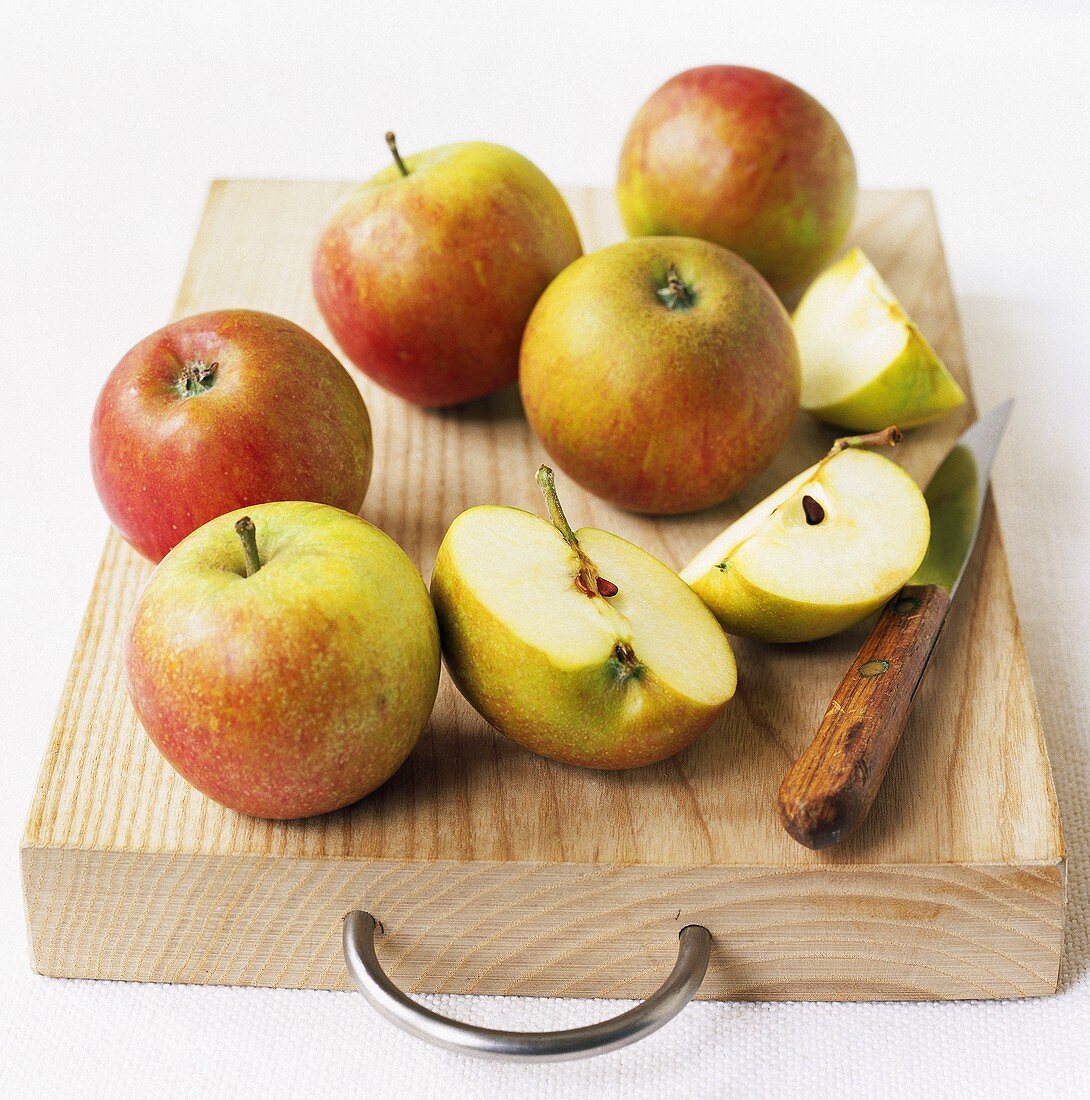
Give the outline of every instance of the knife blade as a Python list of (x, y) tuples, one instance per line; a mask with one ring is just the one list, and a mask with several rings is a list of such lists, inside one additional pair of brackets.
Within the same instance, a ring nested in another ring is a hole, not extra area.
[(970, 426), (939, 465), (924, 493), (932, 520), (928, 551), (913, 577), (886, 605), (835, 694), (813, 741), (788, 772), (778, 792), (777, 811), (788, 834), (805, 846), (817, 850), (835, 844), (855, 830), (869, 812), (907, 721), (911, 704), (936, 645), (952, 601), (972, 555), (980, 527), (993, 462), (1014, 405), (1010, 399)]

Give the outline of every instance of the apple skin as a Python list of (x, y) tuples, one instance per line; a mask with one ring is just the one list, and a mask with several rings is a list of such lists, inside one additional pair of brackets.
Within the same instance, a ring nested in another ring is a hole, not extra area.
[[(258, 817), (285, 819), (310, 816), (348, 806), (380, 785), (401, 766), (427, 723), (437, 690), (440, 662), (437, 625), (427, 590), (414, 565), (391, 538), (354, 514), (311, 502), (278, 502), (235, 511), (203, 525), (174, 548), (154, 571), (131, 616), (124, 656), (130, 696), (147, 734), (177, 771), (203, 793), (234, 810)], [(253, 519), (263, 567), (246, 578), (243, 551), (233, 525), (244, 515)]]
[(784, 644), (809, 642), (838, 634), (850, 628), (883, 605), (901, 585), (897, 585), (891, 592), (879, 592), (871, 599), (835, 607), (817, 603), (809, 604), (787, 599), (759, 588), (734, 572), (725, 576), (714, 570), (691, 585), (693, 589), (714, 613), (725, 631), (736, 636), (753, 638), (763, 642)]
[(792, 297), (836, 255), (851, 225), (857, 193), (856, 170), (851, 148), (835, 119), (817, 100), (790, 82), (768, 72), (740, 66), (714, 65), (683, 71), (658, 89), (639, 110), (625, 138), (620, 160), (617, 192), (624, 224), (633, 236), (671, 234), (704, 238), (734, 250), (758, 269), (781, 296)]
[(441, 147), (406, 158), (407, 177), (392, 164), (350, 194), (334, 212), (317, 245), (312, 272), (314, 294), (325, 321), (347, 357), (372, 380), (406, 400), (428, 407), (448, 406), (483, 396), (512, 383), (517, 376), (519, 346), (525, 324), (538, 297), (555, 275), (583, 253), (578, 230), (560, 193), (532, 162), (504, 146), (475, 142)]
[[(358, 513), (369, 485), (373, 441), (367, 409), (355, 382), (332, 353), (305, 330), (283, 318), (252, 310), (225, 310), (192, 316), (170, 324), (142, 340), (123, 357), (106, 381), (94, 409), (90, 446), (94, 483), (108, 515), (123, 537), (143, 555), (158, 562), (176, 543), (208, 520), (237, 508), (276, 500), (311, 500)], [(218, 364), (209, 389), (185, 398), (178, 391), (187, 363)]]
[(940, 419), (966, 402), (964, 393), (915, 325), (910, 325), (905, 347), (883, 372), (864, 387), (840, 402), (809, 409), (815, 416), (829, 424), (859, 432), (869, 432), (893, 423), (904, 429), (911, 429)]
[[(528, 420), (550, 456), (565, 473), (593, 493), (628, 510), (654, 514), (686, 513), (712, 506), (735, 494), (770, 463), (791, 429), (799, 404), (801, 377), (795, 338), (788, 315), (765, 281), (737, 255), (706, 241), (676, 237), (637, 238), (596, 251), (571, 265), (550, 285), (533, 312), (523, 340), (519, 383)], [(670, 309), (660, 298), (671, 263), (696, 296), (691, 308)]]

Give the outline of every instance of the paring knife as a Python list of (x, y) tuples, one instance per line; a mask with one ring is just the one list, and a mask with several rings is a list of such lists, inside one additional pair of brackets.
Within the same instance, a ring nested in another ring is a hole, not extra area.
[(789, 771), (778, 792), (777, 809), (788, 834), (808, 848), (820, 849), (833, 845), (851, 833), (866, 817), (885, 775), (907, 721), (910, 706), (935, 647), (954, 596), (971, 555), (979, 529), (992, 463), (1014, 404), (1010, 399), (970, 426), (939, 466), (924, 493), (931, 516), (931, 538), (925, 558), (909, 582), (889, 601), (836, 692), (812, 743)]

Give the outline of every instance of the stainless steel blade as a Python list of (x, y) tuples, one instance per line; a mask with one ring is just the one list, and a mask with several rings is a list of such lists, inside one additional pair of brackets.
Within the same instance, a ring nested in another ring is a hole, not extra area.
[(923, 562), (908, 584), (940, 584), (953, 596), (960, 581), (976, 540), (988, 487), (992, 464), (1014, 405), (1011, 399), (998, 406), (967, 429), (937, 469), (924, 493), (931, 515), (931, 539)]

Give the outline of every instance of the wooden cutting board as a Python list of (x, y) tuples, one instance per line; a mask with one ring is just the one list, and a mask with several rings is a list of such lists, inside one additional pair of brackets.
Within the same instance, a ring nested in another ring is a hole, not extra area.
[[(658, 765), (625, 773), (586, 772), (538, 758), (489, 730), (444, 677), (431, 725), (410, 760), (388, 784), (353, 808), (297, 824), (246, 819), (204, 798), (175, 775), (142, 732), (126, 696), (120, 662), (122, 624), (151, 567), (112, 534), (107, 542), (25, 830), (22, 865), (33, 965), (45, 975), (318, 988), (348, 988), (340, 947), (341, 918), (351, 908), (369, 909), (385, 926), (378, 954), (397, 982), (409, 990), (508, 994), (643, 997), (671, 966), (682, 925), (704, 923), (716, 942), (702, 998), (877, 1000), (1027, 996), (1055, 991), (1062, 940), (1066, 858), (1051, 777), (998, 528), (989, 504), (975, 556), (880, 797), (863, 831), (836, 850), (816, 854), (795, 844), (779, 827), (772, 800), (787, 766), (805, 746), (870, 623), (824, 643), (777, 647), (738, 641), (740, 688), (724, 719), (684, 754)], [(448, 522), (469, 505), (493, 501), (541, 510), (533, 473), (545, 454), (527, 429), (513, 389), (455, 411), (421, 411), (360, 380), (375, 425), (376, 469), (363, 514), (399, 541), (427, 577)], [(342, 183), (225, 181), (214, 183), (177, 301), (176, 316), (222, 307), (256, 307), (290, 317), (332, 345), (309, 292), (309, 257), (323, 218), (348, 185)], [(865, 193), (853, 233), (967, 390), (970, 379), (930, 196), (914, 191)], [(790, 443), (770, 469), (736, 501), (700, 515), (655, 521), (620, 512), (559, 479), (572, 523), (616, 530), (678, 568), (732, 518), (824, 452), (835, 433), (801, 413)], [(910, 432), (897, 457), (922, 484), (975, 413), (969, 406), (935, 425)], [(611, 192), (578, 188), (568, 193), (588, 250), (622, 237)]]

